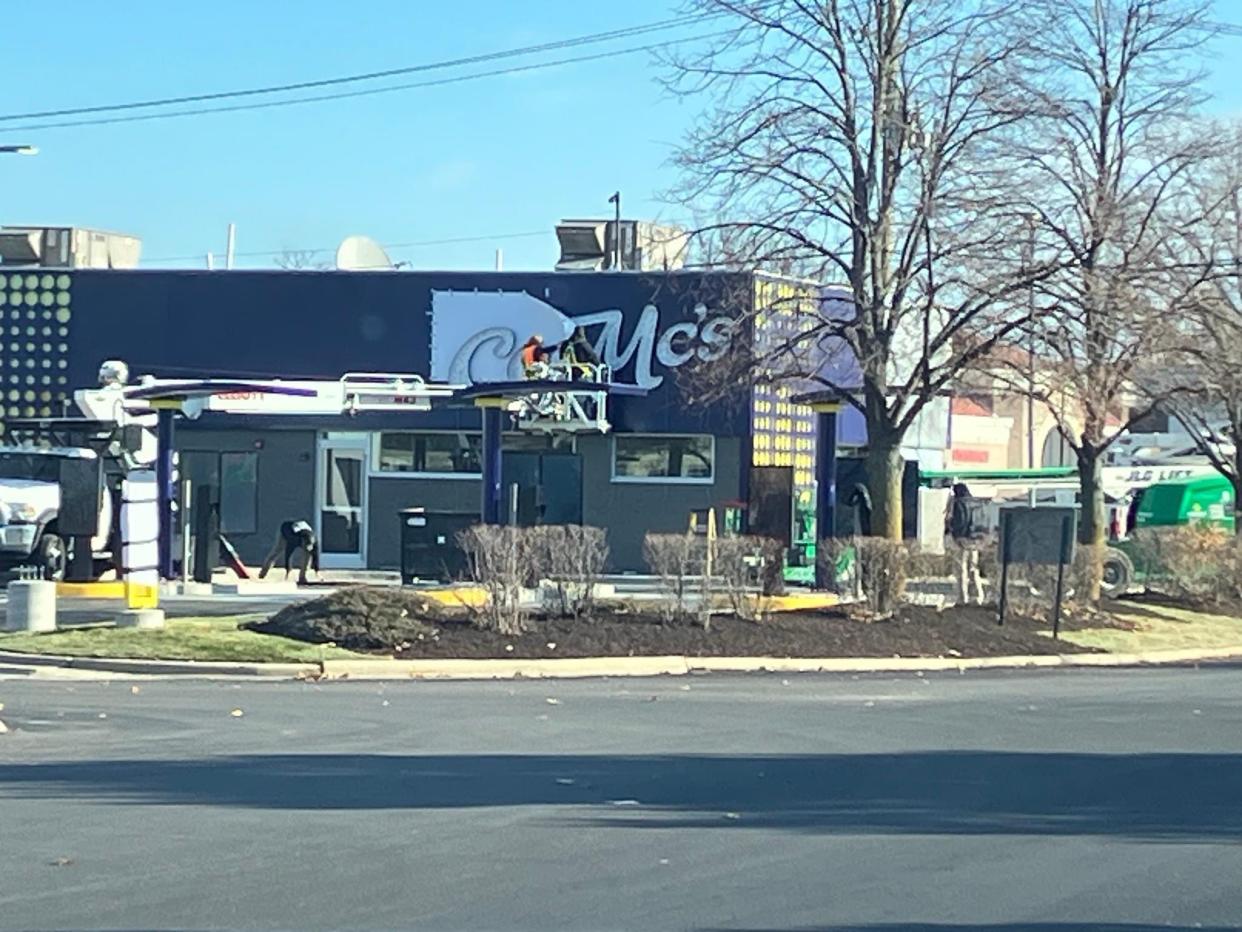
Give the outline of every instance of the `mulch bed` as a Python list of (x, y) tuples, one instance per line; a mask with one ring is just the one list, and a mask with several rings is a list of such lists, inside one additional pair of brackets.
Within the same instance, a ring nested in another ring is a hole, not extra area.
[[(326, 598), (287, 607), (268, 620), (246, 625), (253, 630), (318, 643), (331, 642), (349, 649), (389, 654), (404, 658), (536, 658), (661, 655), (805, 657), (963, 657), (1090, 652), (1083, 648), (1037, 633), (1047, 629), (1047, 622), (1015, 613), (999, 628), (994, 608), (969, 606), (940, 609), (904, 604), (892, 619), (874, 620), (851, 609), (781, 613), (760, 624), (725, 615), (713, 617), (709, 631), (693, 623), (666, 623), (654, 615), (614, 613), (587, 620), (532, 619), (525, 634), (510, 637), (478, 628), (415, 593), (394, 589), (344, 590)], [(1066, 619), (1066, 628), (1109, 624), (1107, 615)]]
[(316, 644), (329, 643), (353, 651), (391, 653), (397, 646), (435, 635), (437, 623), (449, 618), (449, 613), (437, 603), (414, 591), (395, 588), (346, 587), (324, 597), (288, 605), (266, 620), (245, 623), (242, 627), (260, 633), (271, 634)]

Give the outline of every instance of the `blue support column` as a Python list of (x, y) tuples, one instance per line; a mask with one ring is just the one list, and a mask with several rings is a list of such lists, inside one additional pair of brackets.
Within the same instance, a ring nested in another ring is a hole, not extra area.
[(173, 526), (174, 522), (173, 507), (174, 497), (173, 476), (174, 426), (175, 409), (170, 408), (160, 408), (157, 417), (157, 449), (156, 470), (159, 523), (158, 546), (158, 565), (161, 579), (174, 579), (173, 558)]
[(816, 406), (818, 417), (818, 431), (816, 455), (817, 500), (816, 507), (816, 560), (815, 581), (817, 589), (829, 589), (834, 582), (818, 542), (836, 537), (835, 528), (837, 497), (837, 420), (839, 405)]
[(482, 422), (482, 485), (481, 520), (482, 524), (495, 525), (500, 524), (502, 495), (501, 482), (501, 465), (502, 411), (500, 406), (481, 404)]

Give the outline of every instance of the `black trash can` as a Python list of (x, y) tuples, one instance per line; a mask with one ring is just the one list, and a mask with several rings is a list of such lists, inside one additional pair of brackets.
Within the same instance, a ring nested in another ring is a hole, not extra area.
[(466, 558), (457, 541), (458, 532), (479, 522), (477, 514), (428, 510), (420, 506), (400, 510), (401, 530), (401, 571), (403, 583), (435, 580), (449, 582), (463, 578), (467, 569)]

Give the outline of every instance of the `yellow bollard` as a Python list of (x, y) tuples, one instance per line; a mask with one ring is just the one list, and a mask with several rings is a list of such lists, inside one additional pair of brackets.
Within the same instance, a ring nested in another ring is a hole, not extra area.
[(134, 582), (126, 578), (125, 583), (125, 593), (127, 608), (132, 610), (157, 608), (159, 604), (159, 585)]

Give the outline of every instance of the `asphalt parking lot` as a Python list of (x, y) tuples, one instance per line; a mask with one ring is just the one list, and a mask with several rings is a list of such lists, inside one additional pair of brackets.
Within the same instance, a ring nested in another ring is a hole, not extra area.
[(5, 827), (0, 859), (0, 928), (275, 928), (889, 930), (1095, 932), (1238, 927), (1242, 917), (1242, 668), (1197, 669), (881, 676), (714, 676), (640, 680), (485, 683), (271, 683), (179, 680), (1, 681), (0, 802)]

